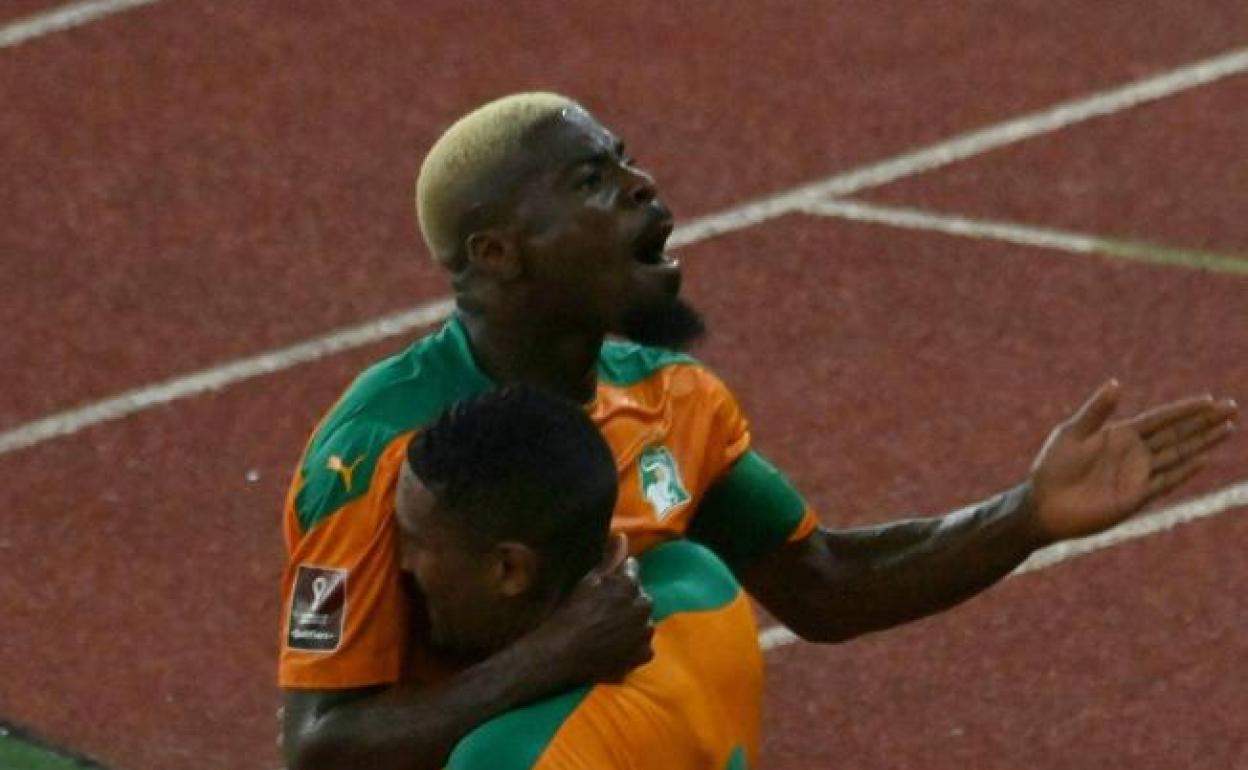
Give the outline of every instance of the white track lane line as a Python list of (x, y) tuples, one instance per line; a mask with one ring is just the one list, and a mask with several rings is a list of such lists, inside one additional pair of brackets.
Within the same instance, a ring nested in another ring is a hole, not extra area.
[(802, 209), (805, 213), (923, 231), (933, 231), (956, 236), (1001, 241), (1023, 245), (1083, 254), (1094, 254), (1117, 258), (1151, 263), (1202, 269), (1221, 273), (1248, 274), (1248, 253), (1237, 259), (1233, 256), (1190, 250), (1179, 249), (1119, 239), (1003, 222), (976, 219), (913, 209), (835, 199), (809, 204)]
[[(1229, 510), (1248, 505), (1248, 481), (1241, 481), (1214, 492), (1136, 517), (1110, 530), (1094, 536), (1059, 543), (1038, 551), (1012, 572), (1010, 577), (1045, 569), (1074, 558), (1113, 547), (1125, 542), (1162, 532), (1193, 521), (1218, 515)], [(800, 639), (784, 626), (772, 626), (758, 633), (760, 646), (766, 651), (791, 644)]]
[[(847, 195), (949, 164), (1003, 146), (1064, 128), (1082, 121), (1114, 113), (1248, 70), (1248, 47), (1177, 69), (1171, 72), (1024, 116), (794, 189), (755, 200), (712, 215), (697, 218), (677, 229), (669, 243), (675, 248), (748, 227), (803, 208), (832, 195)], [(427, 311), (431, 307), (451, 308), (449, 298), (285, 348), (144, 387), (88, 405), (56, 413), (0, 433), (0, 455), (132, 414), (153, 406), (223, 388), (261, 374), (272, 373), (437, 322), (442, 317)], [(354, 344), (337, 341), (343, 335), (360, 341)], [(406, 322), (414, 316), (428, 319), (419, 324)]]
[(962, 135), (879, 162), (689, 222), (673, 236), (673, 244), (677, 246), (736, 230), (791, 212), (824, 198), (849, 195), (941, 167), (1015, 143), (1059, 130), (1084, 121), (1113, 114), (1231, 76), (1248, 72), (1248, 48), (1241, 48), (1213, 58), (1181, 67), (1170, 72), (1076, 100), (1066, 102), (1001, 123)]
[(72, 3), (26, 17), (0, 27), (0, 48), (7, 48), (45, 35), (79, 26), (140, 6), (152, 4), (160, 0), (87, 0), (83, 2)]
[(453, 299), (443, 298), (391, 315), (290, 346), (137, 389), (79, 408), (34, 421), (0, 435), (0, 455), (34, 445), (53, 438), (71, 434), (93, 425), (114, 420), (166, 403), (217, 390), (256, 377), (281, 371), (302, 363), (315, 361), (337, 353), (354, 349), (436, 323), (449, 315), (454, 306)]

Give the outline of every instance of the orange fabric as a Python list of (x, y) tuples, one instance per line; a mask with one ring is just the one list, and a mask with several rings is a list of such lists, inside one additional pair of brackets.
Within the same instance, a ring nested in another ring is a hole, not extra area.
[[(675, 614), (658, 625), (654, 639), (654, 660), (630, 673), (619, 685), (596, 685), (561, 727), (532, 770), (583, 770), (587, 768), (627, 767), (631, 770), (718, 770), (725, 767), (735, 746), (744, 747), (750, 766), (754, 766), (758, 755), (763, 677), (763, 659), (756, 640), (757, 632), (748, 598), (742, 593), (730, 604), (718, 610)], [(662, 746), (664, 752), (641, 755), (627, 747)]]
[[(713, 374), (701, 366), (680, 364), (665, 367), (627, 388), (600, 382), (589, 413), (612, 447), (620, 477), (620, 492), (611, 529), (628, 533), (634, 555), (684, 533), (705, 491), (750, 448), (749, 426), (732, 394)], [(346, 621), (341, 644), (332, 651), (312, 652), (289, 649), (283, 627), (278, 683), (287, 688), (345, 688), (400, 681), (408, 635), (407, 607), (399, 581), (398, 536), (392, 517), (394, 489), (407, 444), (415, 433), (409, 431), (392, 441), (379, 459), (367, 494), (347, 504), (303, 534), (294, 503), (303, 479), (296, 474), (286, 500), (283, 522), (289, 560), (283, 576), (284, 623), (289, 624), (293, 588), (299, 564), (338, 568), (348, 571)], [(689, 498), (662, 512), (645, 496), (639, 459), (648, 448), (665, 447), (678, 470), (678, 480)]]
[[(397, 528), (391, 518), (396, 481), (412, 432), (397, 437), (380, 456), (368, 493), (343, 507), (304, 535), (300, 530), (294, 500), (301, 479), (296, 479), (287, 495), (284, 519), (285, 535), (289, 556), (282, 583), (285, 622), (279, 661), (279, 685), (294, 688), (345, 688), (398, 681), (407, 644), (408, 612), (399, 579)], [(301, 564), (347, 571), (344, 627), (340, 644), (333, 651), (315, 652), (291, 649), (285, 642), (290, 622), (295, 573)]]
[[(663, 368), (646, 380), (626, 388), (600, 385), (590, 414), (612, 448), (620, 478), (619, 496), (611, 529), (629, 534), (633, 554), (642, 553), (660, 542), (683, 535), (705, 491), (750, 447), (749, 426), (735, 399), (715, 376), (700, 366), (677, 365)], [(660, 515), (644, 496), (638, 460), (644, 450), (654, 446), (666, 446), (678, 466), (680, 479), (691, 499)]]
[(813, 510), (807, 508), (801, 520), (797, 526), (788, 537), (787, 542), (798, 542), (810, 536), (819, 526), (820, 522)]

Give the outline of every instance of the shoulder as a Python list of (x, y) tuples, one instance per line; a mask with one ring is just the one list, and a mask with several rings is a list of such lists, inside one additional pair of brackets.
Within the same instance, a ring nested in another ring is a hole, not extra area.
[(643, 403), (664, 404), (677, 409), (683, 414), (703, 414), (730, 423), (741, 420), (743, 416), (736, 395), (724, 381), (707, 365), (690, 355), (619, 340), (608, 340), (602, 347), (598, 361), (599, 381), (610, 390), (628, 393), (630, 397)]
[(740, 591), (740, 586), (727, 565), (709, 549), (688, 539), (674, 539), (654, 548), (639, 557), (639, 581), (653, 601), (652, 619), (656, 624), (675, 614), (712, 611), (734, 602)]
[(622, 388), (630, 388), (652, 380), (661, 379), (667, 387), (682, 391), (695, 391), (700, 395), (731, 395), (731, 391), (721, 378), (708, 366), (697, 358), (684, 353), (618, 340), (607, 340), (601, 348), (598, 360), (598, 374), (601, 380), (609, 385)]
[(422, 339), (406, 349), (369, 367), (353, 381), (317, 428), (307, 446), (299, 468), (303, 482), (295, 498), (300, 524), (305, 531), (329, 514), (368, 492), (381, 457), (395, 442), (434, 420), (450, 404), (488, 386), (475, 371), (467, 371), (449, 325), (440, 331)]
[(581, 687), (557, 696), (506, 713), (478, 727), (461, 740), (452, 752), (445, 770), (532, 770), (555, 739), (555, 735), (591, 691), (592, 687)]
[(701, 362), (689, 355), (659, 348), (646, 346), (627, 341), (608, 339), (601, 347), (598, 360), (598, 374), (604, 380), (614, 385), (627, 386), (643, 381), (664, 370), (674, 367), (704, 369)]

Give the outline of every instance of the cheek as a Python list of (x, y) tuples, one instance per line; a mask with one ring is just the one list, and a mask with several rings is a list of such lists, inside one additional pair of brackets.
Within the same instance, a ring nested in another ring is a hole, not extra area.
[(411, 569), (424, 593), (431, 619), (445, 630), (457, 630), (474, 619), (484, 601), (480, 575), (475, 567), (456, 558), (429, 552), (412, 554)]

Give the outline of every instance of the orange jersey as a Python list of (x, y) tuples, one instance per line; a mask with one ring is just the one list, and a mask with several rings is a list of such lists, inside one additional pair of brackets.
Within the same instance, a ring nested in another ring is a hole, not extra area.
[[(436, 333), (370, 368), (353, 383), (315, 430), (290, 487), (283, 512), (288, 559), (283, 578), (284, 617), (278, 682), (288, 688), (344, 688), (398, 682), (409, 654), (409, 609), (400, 583), (397, 527), (393, 520), (394, 490), (408, 441), (451, 404), (495, 387), (475, 364), (462, 323), (455, 316)], [(749, 426), (731, 392), (707, 369), (690, 357), (628, 343), (608, 340), (599, 354), (596, 398), (587, 407), (611, 447), (619, 470), (620, 491), (612, 527), (629, 534), (634, 553), (643, 553), (659, 543), (687, 536), (703, 541), (731, 564), (814, 530), (815, 518), (779, 475), (750, 449)]]
[(744, 770), (756, 760), (759, 739), (763, 665), (750, 604), (726, 566), (708, 549), (683, 539), (661, 544), (640, 557), (640, 582), (653, 600), (654, 659), (630, 673), (620, 684), (587, 686), (507, 713), (476, 728), (455, 747), (446, 770), (574, 770), (618, 768), (632, 770)]

